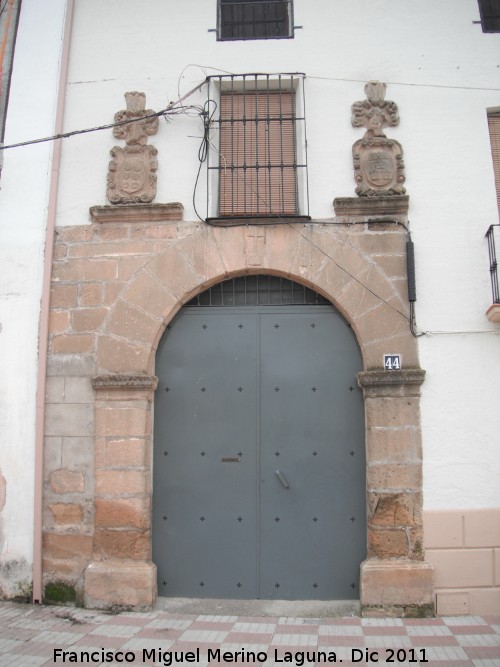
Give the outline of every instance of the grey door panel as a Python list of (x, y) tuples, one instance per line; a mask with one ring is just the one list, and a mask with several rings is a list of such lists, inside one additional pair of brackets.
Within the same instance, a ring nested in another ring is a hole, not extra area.
[(155, 425), (153, 499), (153, 558), (158, 568), (159, 595), (199, 597), (307, 599), (345, 599), (358, 597), (359, 564), (366, 554), (364, 424), (363, 401), (354, 376), (362, 366), (359, 350), (352, 332), (338, 312), (331, 306), (249, 306), (228, 308), (202, 307), (182, 309), (162, 338), (157, 352), (156, 373), (160, 379), (155, 402)]

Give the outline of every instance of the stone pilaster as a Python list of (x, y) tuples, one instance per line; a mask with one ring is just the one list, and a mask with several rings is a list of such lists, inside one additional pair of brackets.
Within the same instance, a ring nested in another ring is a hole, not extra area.
[(373, 370), (358, 374), (358, 381), (364, 392), (366, 413), (368, 534), (368, 555), (361, 568), (361, 607), (364, 615), (388, 614), (401, 616), (433, 614), (432, 589), (432, 568), (424, 560), (422, 517), (422, 456), (419, 402), (420, 390), (425, 374), (423, 370), (410, 368), (398, 371)]
[(132, 375), (99, 376), (92, 378), (96, 394), (95, 411), (95, 528), (92, 561), (85, 571), (84, 598), (85, 606), (97, 608), (147, 609), (154, 605), (156, 598), (156, 568), (151, 559), (151, 404), (157, 383), (156, 376)]

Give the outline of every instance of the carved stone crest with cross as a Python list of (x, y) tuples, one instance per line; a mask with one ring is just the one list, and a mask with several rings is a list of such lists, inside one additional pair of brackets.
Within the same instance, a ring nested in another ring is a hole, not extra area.
[(123, 148), (118, 146), (113, 147), (110, 151), (112, 158), (109, 164), (107, 180), (107, 197), (112, 204), (150, 203), (156, 197), (157, 148), (147, 144), (148, 136), (156, 134), (159, 123), (158, 116), (148, 117), (155, 113), (152, 109), (145, 110), (145, 94), (140, 92), (126, 92), (125, 96), (127, 109), (119, 111), (114, 116), (115, 123), (124, 123), (113, 128), (113, 134), (115, 138), (124, 139), (127, 145)]
[(405, 178), (403, 156), (403, 150), (399, 142), (386, 137), (383, 131), (385, 127), (399, 125), (398, 107), (393, 101), (385, 100), (386, 84), (378, 81), (370, 81), (365, 86), (366, 100), (358, 101), (352, 105), (352, 126), (357, 127), (366, 127), (365, 136), (354, 144), (352, 149), (355, 180), (357, 184), (356, 193), (363, 197), (403, 195), (406, 191), (403, 185)]

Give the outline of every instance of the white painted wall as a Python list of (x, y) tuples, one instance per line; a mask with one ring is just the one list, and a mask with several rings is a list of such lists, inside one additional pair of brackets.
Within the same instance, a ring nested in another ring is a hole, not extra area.
[[(6, 481), (6, 504), (0, 516), (0, 589), (8, 596), (26, 593), (30, 585), (33, 542), (33, 507), (35, 400), (37, 376), (37, 347), (48, 193), (51, 173), (52, 143), (6, 150), (0, 189), (0, 470)], [(53, 134), (65, 5), (65, 0), (53, 0), (49, 3), (41, 3), (37, 0), (23, 0), (18, 32), (6, 125), (5, 145)]]
[[(136, 89), (146, 91), (148, 107), (159, 110), (203, 80), (206, 74), (256, 72), (306, 72), (310, 213), (315, 218), (333, 217), (332, 197), (354, 195), (350, 146), (362, 135), (350, 125), (350, 105), (364, 96), (363, 83), (371, 78), (388, 82), (388, 98), (398, 102), (401, 125), (387, 132), (404, 145), (412, 229), (417, 261), (418, 325), (424, 330), (435, 332), (420, 339), (421, 364), (427, 371), (422, 403), (424, 454), (424, 500), (426, 509), (500, 506), (500, 409), (500, 326), (490, 324), (484, 314), (491, 301), (485, 232), (490, 224), (498, 222), (486, 114), (486, 109), (500, 105), (500, 35), (482, 34), (476, 0), (348, 0), (295, 0), (295, 25), (303, 25), (292, 40), (217, 42), (211, 28), (216, 28), (216, 1), (185, 0), (181, 3), (149, 0), (140, 11), (135, 0), (88, 0), (77, 5), (67, 104), (66, 130), (112, 122), (114, 112), (124, 107), (123, 92)], [(69, 140), (65, 143), (58, 220), (59, 225), (87, 224), (89, 205), (104, 204), (108, 151), (115, 143), (110, 130)], [(159, 134), (149, 141), (159, 148), (158, 201), (182, 201), (188, 220), (193, 218), (192, 198), (201, 125), (197, 118), (178, 116), (160, 124)], [(203, 211), (203, 181), (197, 199)], [(204, 102), (203, 94), (193, 96), (192, 103)]]

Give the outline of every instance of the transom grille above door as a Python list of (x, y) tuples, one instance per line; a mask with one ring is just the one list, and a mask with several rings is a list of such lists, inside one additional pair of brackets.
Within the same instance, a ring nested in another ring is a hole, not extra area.
[(306, 158), (306, 143), (303, 86), (303, 74), (276, 75), (246, 74), (214, 77), (208, 77), (209, 104), (217, 101), (216, 117), (212, 118), (208, 169), (209, 219), (268, 218), (284, 219), (308, 216)]
[(242, 276), (221, 282), (199, 294), (185, 305), (190, 306), (252, 306), (257, 305), (261, 306), (274, 305), (328, 305), (329, 301), (316, 292), (305, 286), (284, 278), (268, 275), (254, 275), (250, 276)]

